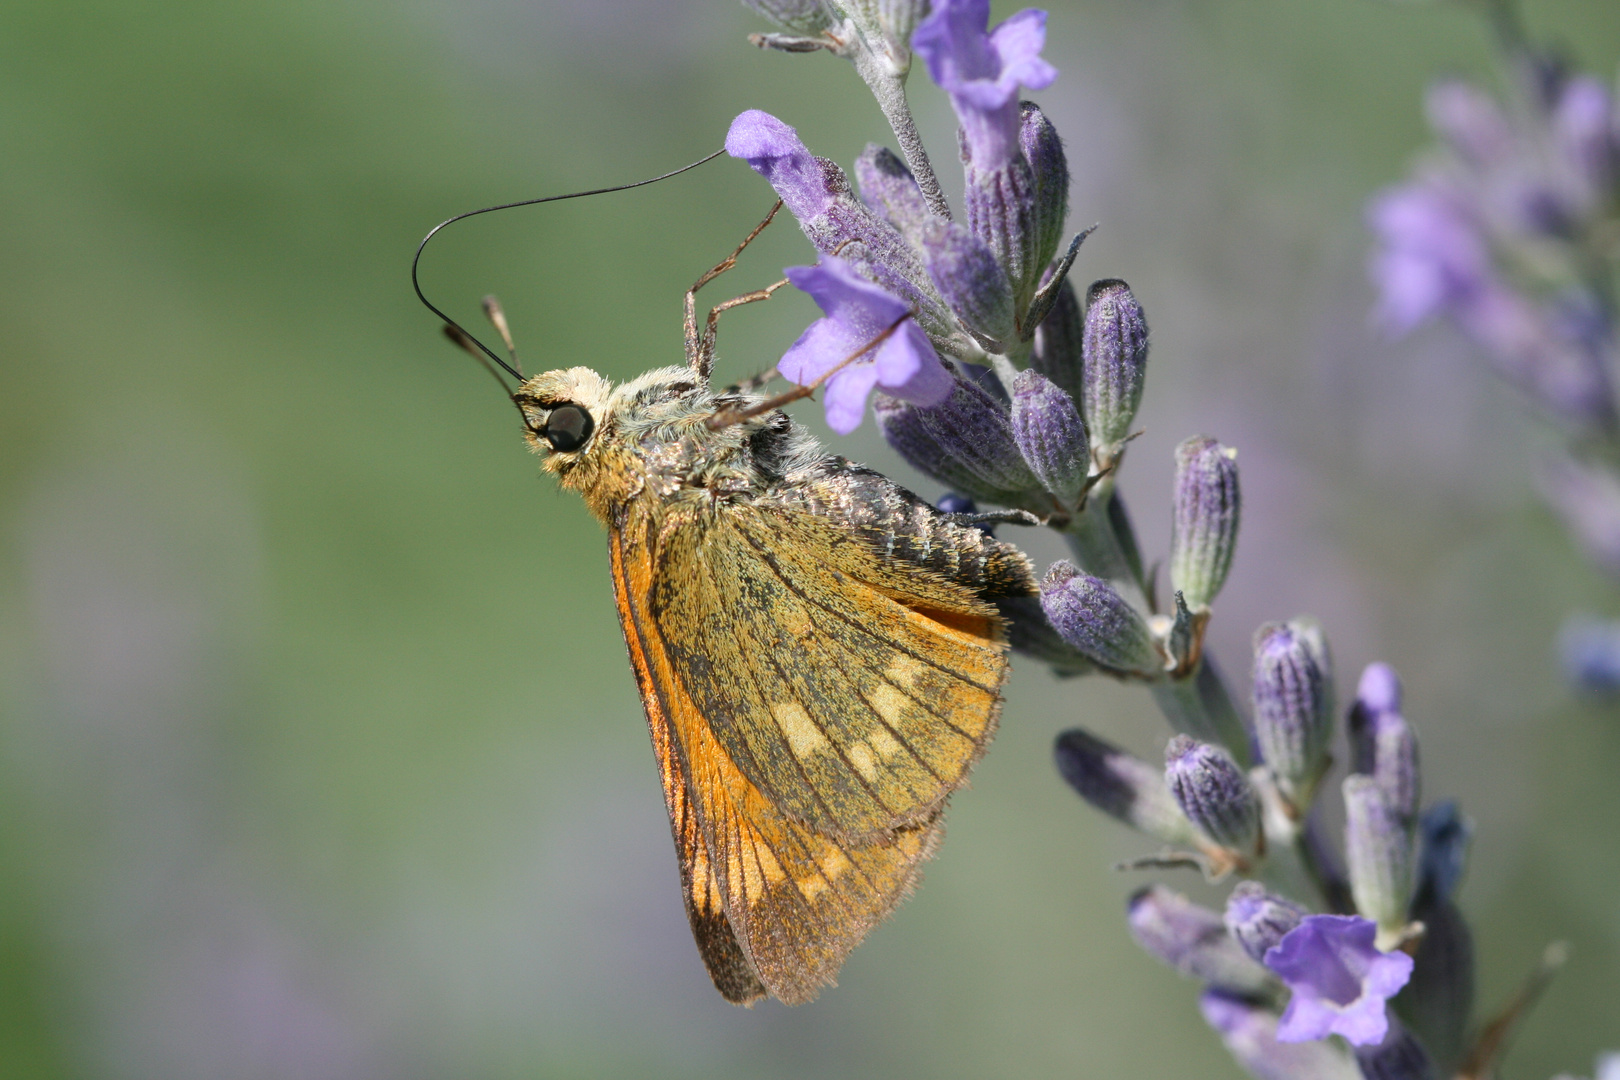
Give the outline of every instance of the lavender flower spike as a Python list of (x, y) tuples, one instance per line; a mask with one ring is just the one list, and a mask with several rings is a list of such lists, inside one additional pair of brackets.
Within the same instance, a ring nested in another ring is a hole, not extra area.
[[(813, 297), (826, 316), (811, 325), (777, 364), (783, 376), (805, 386), (834, 371), (824, 389), (827, 424), (842, 435), (856, 430), (864, 414), (868, 395), (876, 385), (890, 395), (922, 405), (937, 404), (949, 396), (954, 381), (902, 301), (866, 280), (836, 256), (825, 256), (817, 266), (788, 268), (784, 273), (795, 286)], [(836, 371), (848, 358), (886, 333), (887, 338), (859, 358)]]
[(911, 40), (914, 51), (922, 56), (934, 81), (949, 93), (977, 169), (1001, 169), (1020, 155), (1018, 88), (1042, 89), (1051, 84), (1058, 72), (1039, 56), (1045, 40), (1046, 12), (1027, 8), (987, 32), (990, 0), (934, 0), (931, 14), (916, 27)]
[(1260, 807), (1256, 792), (1229, 752), (1216, 745), (1198, 742), (1186, 735), (1177, 735), (1170, 740), (1166, 750), (1166, 782), (1178, 804), (1189, 819), (1220, 845), (1241, 852), (1252, 852), (1259, 837)]
[(1111, 670), (1143, 676), (1163, 675), (1165, 663), (1142, 616), (1104, 580), (1084, 573), (1066, 560), (1060, 560), (1051, 566), (1041, 583), (1041, 604), (1053, 628), (1065, 639), (1100, 665)]
[(1198, 1003), (1205, 1020), (1220, 1036), (1227, 1049), (1241, 1066), (1259, 1080), (1363, 1080), (1361, 1072), (1351, 1058), (1330, 1043), (1319, 1041), (1292, 1043), (1279, 1042), (1277, 1013), (1245, 997), (1214, 988), (1205, 992)]
[(1374, 946), (1376, 927), (1368, 920), (1354, 916), (1314, 915), (1308, 916), (1265, 955), (1265, 965), (1282, 978), (1293, 994), (1279, 1025), (1276, 1038), (1283, 1042), (1303, 1042), (1338, 1034), (1354, 1045), (1376, 1045), (1384, 1039), (1390, 1026), (1385, 1003), (1411, 979), (1413, 959), (1401, 951), (1383, 953)]

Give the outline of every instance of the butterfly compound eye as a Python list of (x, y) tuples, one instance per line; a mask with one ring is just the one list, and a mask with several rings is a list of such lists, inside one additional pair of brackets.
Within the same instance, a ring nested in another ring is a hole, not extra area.
[(594, 422), (589, 412), (579, 405), (564, 403), (553, 408), (541, 433), (553, 450), (560, 452), (572, 452), (582, 447), (590, 437), (594, 428)]

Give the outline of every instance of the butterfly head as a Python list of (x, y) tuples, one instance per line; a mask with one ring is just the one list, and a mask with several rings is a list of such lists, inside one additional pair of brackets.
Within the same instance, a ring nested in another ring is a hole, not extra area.
[(525, 381), (513, 396), (523, 416), (530, 448), (544, 458), (546, 470), (562, 475), (572, 470), (591, 450), (606, 421), (612, 384), (595, 372), (583, 367), (544, 372)]

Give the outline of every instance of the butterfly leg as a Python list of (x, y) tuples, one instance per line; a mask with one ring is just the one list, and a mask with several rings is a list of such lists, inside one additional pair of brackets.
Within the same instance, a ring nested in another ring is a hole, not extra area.
[(739, 381), (726, 387), (722, 393), (726, 394), (737, 394), (752, 393), (761, 389), (781, 376), (775, 365), (750, 377)]
[(709, 313), (704, 331), (700, 334), (697, 323), (695, 296), (700, 289), (722, 273), (732, 268), (742, 252), (769, 224), (782, 207), (782, 202), (778, 200), (766, 217), (751, 231), (731, 254), (699, 278), (686, 293), (684, 307), (685, 348), (688, 364), (701, 376), (707, 380), (713, 360), (716, 325), (720, 312), (736, 306), (768, 298), (784, 281), (732, 300), (715, 308)]

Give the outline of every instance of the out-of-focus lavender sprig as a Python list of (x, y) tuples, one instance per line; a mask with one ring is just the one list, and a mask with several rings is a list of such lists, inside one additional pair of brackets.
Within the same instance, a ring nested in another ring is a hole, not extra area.
[[(1060, 775), (1094, 808), (1151, 838), (1159, 849), (1128, 865), (1139, 868), (1197, 866), (1211, 882), (1238, 879), (1222, 913), (1156, 884), (1134, 893), (1127, 926), (1145, 950), (1202, 985), (1201, 1012), (1236, 1060), (1256, 1077), (1403, 1080), (1440, 1076), (1483, 1053), (1473, 1036), (1473, 941), (1454, 899), (1471, 829), (1453, 803), (1422, 808), (1416, 735), (1404, 716), (1394, 669), (1376, 663), (1363, 672), (1345, 729), (1347, 777), (1329, 784), (1336, 735), (1333, 660), (1322, 628), (1305, 617), (1263, 625), (1255, 636), (1248, 718), (1203, 644), (1217, 598), (1234, 568), (1242, 505), (1237, 451), (1206, 435), (1176, 447), (1166, 594), (1146, 565), (1118, 484), (1144, 390), (1150, 339), (1144, 307), (1126, 282), (1105, 278), (1080, 291), (1067, 279), (1085, 232), (1061, 252), (1069, 169), (1055, 125), (1019, 91), (1046, 87), (1058, 73), (1043, 57), (1045, 13), (1024, 10), (992, 29), (987, 0), (744, 0), (789, 30), (761, 42), (784, 51), (830, 50), (867, 66), (878, 57), (902, 78), (914, 50), (957, 111), (966, 213), (953, 221), (920, 144), (895, 125), (907, 160), (873, 145), (854, 164), (855, 188), (838, 164), (814, 156), (785, 122), (753, 110), (736, 118), (726, 146), (769, 181), (821, 255), (820, 264), (788, 271), (826, 312), (784, 356), (780, 371), (804, 385), (836, 368), (824, 398), (830, 425), (845, 434), (861, 422), (871, 390), (880, 433), (910, 465), (949, 489), (938, 508), (980, 528), (1037, 522), (1062, 534), (1071, 552), (1043, 575), (1039, 595), (1002, 602), (1012, 647), (1066, 677), (1101, 673), (1146, 686), (1174, 732), (1158, 765), (1077, 728), (1060, 734), (1054, 751)], [(1388, 312), (1404, 325), (1439, 310), (1454, 316), (1501, 300), (1481, 283), (1492, 241), (1470, 237), (1435, 199), (1438, 183), (1390, 196), (1386, 217), (1417, 222), (1385, 267), (1389, 278), (1426, 283), (1426, 309), (1403, 294)], [(1600, 431), (1609, 420), (1559, 352), (1560, 375), (1529, 380)], [(1344, 830), (1333, 838), (1324, 824), (1323, 795), (1342, 799)], [(1476, 329), (1507, 325), (1488, 311)]]
[[(1429, 91), (1425, 110), (1437, 139), (1406, 181), (1381, 193), (1369, 205), (1367, 219), (1377, 239), (1370, 272), (1379, 292), (1377, 320), (1399, 335), (1435, 316), (1449, 322), (1475, 343), (1494, 368), (1563, 428), (1568, 445), (1540, 470), (1542, 495), (1596, 565), (1620, 579), (1620, 271), (1620, 110), (1614, 85), (1569, 69), (1557, 54), (1528, 40), (1510, 0), (1483, 5), (1501, 47), (1503, 91), (1495, 94), (1458, 78), (1439, 81)], [(1574, 685), (1607, 694), (1620, 691), (1620, 620), (1593, 634), (1591, 618), (1573, 619), (1560, 644)]]

